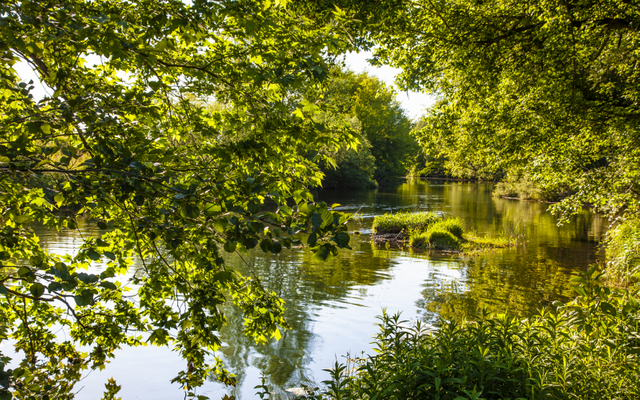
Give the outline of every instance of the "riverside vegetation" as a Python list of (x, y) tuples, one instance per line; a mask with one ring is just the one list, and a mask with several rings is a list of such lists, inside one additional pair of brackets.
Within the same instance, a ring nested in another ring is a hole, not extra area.
[(515, 244), (515, 237), (482, 237), (464, 232), (462, 221), (458, 218), (444, 218), (432, 212), (402, 213), (386, 214), (375, 217), (372, 226), (374, 234), (372, 239), (376, 242), (388, 242), (407, 243), (411, 248), (458, 252), (469, 252), (483, 249), (507, 247)]
[[(497, 317), (464, 326), (444, 321), (436, 334), (406, 333), (395, 318), (383, 317), (378, 356), (369, 357), (352, 380), (340, 376), (329, 384), (327, 395), (337, 398), (587, 398), (633, 398), (638, 396), (637, 324), (638, 238), (640, 211), (639, 149), (640, 81), (636, 63), (640, 42), (640, 12), (633, 2), (610, 0), (523, 2), (500, 0), (333, 1), (309, 2), (279, 0), (161, 1), (8, 0), (0, 4), (0, 342), (13, 345), (14, 361), (0, 352), (0, 399), (73, 399), (75, 384), (89, 371), (103, 368), (121, 346), (155, 345), (173, 347), (185, 363), (173, 380), (192, 398), (205, 398), (195, 392), (209, 376), (231, 385), (235, 382), (219, 360), (209, 361), (220, 347), (219, 329), (227, 323), (219, 305), (232, 301), (244, 311), (245, 333), (260, 342), (279, 338), (286, 325), (283, 300), (264, 289), (257, 277), (244, 276), (226, 266), (222, 253), (254, 248), (274, 254), (299, 243), (296, 232), (314, 234), (309, 250), (322, 260), (349, 246), (345, 216), (314, 200), (309, 189), (322, 185), (322, 166), (331, 166), (340, 150), (355, 150), (363, 137), (346, 118), (328, 119), (328, 79), (338, 56), (350, 51), (374, 48), (373, 63), (399, 67), (398, 87), (439, 94), (416, 137), (429, 162), (443, 161), (454, 174), (483, 177), (520, 167), (541, 187), (566, 187), (570, 194), (551, 208), (564, 222), (586, 204), (617, 219), (609, 239), (607, 277), (627, 290), (602, 289), (593, 270), (584, 277), (575, 301), (522, 322)], [(75, 254), (51, 254), (43, 248), (32, 228), (33, 223), (60, 230), (75, 230), (82, 215), (103, 232), (101, 238), (84, 238)], [(375, 108), (349, 111), (369, 116), (388, 105), (396, 111), (386, 114), (397, 129), (379, 139), (390, 146), (410, 128), (392, 101)], [(390, 98), (389, 89), (359, 76), (362, 96)], [(404, 160), (380, 154), (377, 172), (396, 174)], [(438, 231), (449, 240), (458, 240), (453, 222)], [(19, 65), (36, 75), (39, 82), (22, 81)], [(133, 256), (144, 262), (141, 274), (131, 274)], [(109, 266), (98, 274), (88, 268), (101, 259)], [(105, 397), (114, 398), (117, 385), (109, 381)], [(41, 99), (34, 93), (41, 84), (47, 89)], [(67, 334), (62, 342), (55, 334), (61, 329)], [(222, 107), (207, 106), (214, 98)]]
[(337, 364), (330, 371), (332, 379), (325, 381), (328, 389), (317, 398), (343, 399), (436, 399), (440, 400), (547, 399), (636, 399), (640, 394), (638, 379), (640, 375), (640, 306), (635, 293), (602, 287), (601, 273), (593, 266), (581, 276), (574, 278), (577, 299), (566, 304), (558, 303), (523, 321), (506, 315), (484, 316), (474, 322), (442, 321), (433, 329), (418, 323), (411, 325), (396, 315), (383, 314), (380, 318), (380, 330), (375, 338), (376, 354), (353, 360), (350, 366)]

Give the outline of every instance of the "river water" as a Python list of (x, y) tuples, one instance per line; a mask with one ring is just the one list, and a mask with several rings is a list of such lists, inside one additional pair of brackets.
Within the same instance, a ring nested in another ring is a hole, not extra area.
[[(234, 308), (226, 308), (229, 325), (220, 332), (224, 345), (220, 354), (229, 369), (238, 376), (238, 386), (230, 389), (216, 382), (209, 382), (197, 392), (217, 400), (228, 394), (244, 399), (253, 398), (263, 375), (278, 398), (287, 398), (286, 389), (306, 385), (313, 386), (328, 378), (327, 368), (337, 360), (344, 363), (346, 354), (358, 356), (372, 351), (372, 337), (377, 331), (376, 318), (385, 307), (389, 313), (402, 312), (405, 319), (433, 323), (439, 318), (473, 318), (480, 309), (525, 317), (554, 299), (565, 300), (571, 298), (570, 277), (599, 260), (598, 244), (606, 225), (604, 218), (584, 210), (568, 224), (558, 228), (555, 220), (546, 210), (547, 204), (491, 198), (492, 184), (425, 181), (417, 180), (391, 188), (357, 192), (319, 192), (316, 197), (330, 204), (339, 203), (342, 211), (358, 214), (350, 226), (353, 250), (344, 250), (330, 262), (316, 262), (306, 249), (286, 251), (277, 256), (267, 256), (251, 251), (243, 257), (248, 265), (262, 276), (263, 283), (286, 301), (288, 321), (292, 328), (277, 342), (257, 346), (241, 333), (242, 316)], [(483, 234), (517, 235), (520, 244), (516, 247), (463, 257), (373, 246), (371, 242), (370, 228), (374, 215), (399, 211), (431, 211), (462, 218), (466, 229)], [(77, 385), (79, 399), (99, 399), (102, 395), (104, 382), (112, 376), (123, 387), (119, 395), (124, 399), (182, 399), (184, 393), (170, 381), (184, 366), (178, 355), (166, 348), (123, 348), (105, 370), (91, 373)], [(81, 239), (78, 232), (62, 233), (42, 231), (41, 239), (53, 252), (72, 252)], [(246, 272), (248, 266), (237, 257), (229, 257), (228, 263)]]

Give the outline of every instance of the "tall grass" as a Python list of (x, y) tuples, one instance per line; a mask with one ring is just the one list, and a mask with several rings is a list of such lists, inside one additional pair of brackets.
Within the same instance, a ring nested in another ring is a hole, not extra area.
[(420, 231), (425, 230), (431, 225), (441, 219), (435, 213), (429, 212), (410, 213), (406, 212), (400, 212), (402, 213), (386, 214), (375, 217), (372, 226), (373, 232), (377, 234), (395, 233), (399, 233), (403, 231), (407, 233), (418, 230)]
[(426, 231), (419, 231), (415, 230), (410, 232), (409, 245), (415, 248), (428, 248), (436, 250), (459, 250), (462, 246), (464, 230), (462, 226), (462, 222), (457, 218), (449, 218), (436, 221), (428, 227)]
[(541, 310), (537, 315), (525, 320), (503, 316), (485, 316), (477, 322), (465, 323), (442, 321), (434, 331), (418, 323), (410, 327), (398, 314), (391, 316), (384, 312), (380, 319), (380, 330), (375, 339), (375, 354), (364, 358), (354, 374), (338, 364), (330, 370), (331, 374), (323, 393), (313, 397), (325, 399), (436, 399), (441, 400), (492, 399), (577, 399), (588, 400), (640, 398), (640, 304), (632, 293), (601, 287), (599, 274), (594, 267), (575, 281), (578, 298), (569, 304), (556, 304), (554, 308)]

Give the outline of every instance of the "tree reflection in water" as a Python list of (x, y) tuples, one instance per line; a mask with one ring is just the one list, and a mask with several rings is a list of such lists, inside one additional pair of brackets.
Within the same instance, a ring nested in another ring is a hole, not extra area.
[[(509, 234), (518, 236), (520, 243), (516, 248), (492, 251), (472, 256), (442, 255), (372, 246), (369, 234), (351, 236), (353, 251), (343, 251), (334, 260), (325, 263), (314, 261), (306, 250), (294, 250), (270, 259), (250, 252), (245, 259), (267, 288), (276, 292), (285, 300), (288, 308), (287, 315), (291, 327), (280, 341), (258, 346), (241, 334), (242, 316), (234, 309), (226, 310), (230, 324), (222, 333), (225, 344), (222, 353), (228, 366), (238, 375), (239, 384), (236, 393), (249, 397), (262, 372), (277, 393), (304, 384), (312, 385), (326, 378), (318, 375), (319, 369), (330, 365), (314, 365), (314, 357), (323, 352), (336, 352), (329, 348), (322, 348), (325, 327), (318, 325), (318, 316), (324, 309), (361, 306), (378, 308), (388, 302), (398, 302), (399, 293), (393, 289), (399, 266), (409, 261), (416, 263), (425, 273), (416, 284), (421, 285), (421, 297), (408, 301), (403, 307), (408, 310), (415, 306), (421, 318), (433, 323), (440, 317), (447, 319), (475, 318), (481, 309), (497, 313), (507, 312), (524, 317), (552, 300), (569, 298), (573, 295), (569, 283), (571, 276), (597, 260), (597, 244), (606, 224), (604, 219), (585, 210), (569, 224), (559, 228), (554, 217), (546, 212), (547, 204), (491, 198), (491, 184), (412, 181), (391, 189), (350, 193), (319, 192), (320, 199), (329, 203), (340, 203), (346, 212), (360, 212), (360, 218), (352, 223), (351, 230), (368, 233), (373, 215), (396, 210), (434, 211), (464, 219), (467, 229), (483, 234)], [(391, 285), (390, 298), (373, 300), (369, 293), (375, 287)], [(238, 257), (230, 257), (229, 261), (245, 273), (251, 272)], [(346, 321), (336, 320), (334, 330)], [(370, 337), (361, 339), (370, 343)]]

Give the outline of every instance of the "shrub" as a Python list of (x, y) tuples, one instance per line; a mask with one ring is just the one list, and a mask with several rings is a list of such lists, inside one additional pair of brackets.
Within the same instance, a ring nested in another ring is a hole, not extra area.
[(408, 213), (400, 213), (392, 214), (386, 214), (375, 217), (372, 226), (373, 232), (377, 234), (392, 233), (399, 233), (404, 230), (405, 232), (416, 231), (424, 231), (441, 218), (434, 213), (430, 212)]
[(339, 399), (478, 399), (580, 399), (584, 400), (617, 399), (637, 399), (640, 394), (640, 340), (638, 334), (640, 322), (640, 303), (630, 293), (601, 287), (596, 269), (592, 268), (582, 277), (574, 278), (580, 285), (576, 287), (579, 297), (568, 305), (556, 304), (555, 308), (543, 310), (532, 318), (520, 320), (506, 316), (483, 316), (478, 322), (466, 323), (441, 321), (434, 332), (419, 323), (411, 327), (397, 315), (391, 316), (382, 313), (379, 333), (375, 336), (376, 354), (360, 360), (356, 373), (349, 373), (347, 368), (336, 366), (322, 398)]
[(605, 240), (607, 264), (607, 278), (611, 284), (626, 287), (635, 287), (640, 281), (640, 219), (631, 219), (622, 222), (614, 228), (609, 231)]

